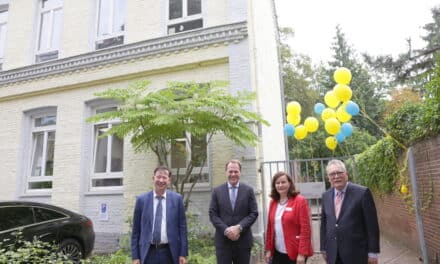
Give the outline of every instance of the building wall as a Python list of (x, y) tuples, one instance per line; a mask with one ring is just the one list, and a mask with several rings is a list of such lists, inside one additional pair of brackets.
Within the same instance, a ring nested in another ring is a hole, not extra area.
[[(440, 202), (438, 194), (440, 191), (440, 136), (435, 137), (419, 143), (414, 146), (414, 157), (416, 168), (415, 168), (418, 187), (418, 193), (422, 205), (428, 205), (422, 212), (423, 225), (426, 245), (429, 258), (429, 263), (437, 263), (440, 259), (440, 238), (438, 234), (440, 231)], [(380, 197), (375, 197), (376, 204), (379, 218), (381, 232), (397, 243), (401, 243), (415, 251), (420, 253), (420, 247), (415, 214), (413, 210), (413, 200), (404, 201), (402, 196), (398, 192)], [(432, 200), (428, 204), (428, 197), (432, 194)]]
[[(191, 201), (190, 210), (198, 214), (203, 225), (209, 226), (208, 209), (211, 189), (226, 181), (224, 163), (233, 158), (243, 161), (242, 181), (254, 187), (261, 208), (261, 180), (258, 170), (260, 161), (285, 160), (283, 133), (279, 75), (273, 11), (270, 0), (258, 2), (243, 0), (212, 1), (202, 0), (203, 29), (167, 36), (167, 10), (166, 1), (145, 0), (127, 0), (127, 17), (123, 46), (95, 51), (96, 2), (87, 0), (63, 1), (63, 28), (58, 60), (34, 64), (35, 44), (37, 36), (38, 1), (14, 0), (9, 2), (9, 15), (7, 40), (3, 70), (0, 74), (0, 139), (1, 167), (6, 168), (0, 176), (0, 182), (4, 183), (0, 196), (4, 199), (27, 199), (56, 204), (84, 214), (92, 218), (97, 236), (96, 251), (108, 251), (116, 248), (120, 235), (127, 232), (136, 196), (151, 189), (151, 174), (157, 163), (153, 153), (134, 153), (128, 138), (124, 145), (124, 187), (121, 191), (95, 192), (89, 191), (90, 162), (92, 154), (90, 125), (84, 121), (89, 115), (86, 104), (95, 98), (94, 93), (105, 89), (126, 86), (134, 80), (147, 79), (152, 81), (151, 90), (165, 88), (167, 81), (194, 81), (229, 80), (231, 94), (244, 90), (257, 92), (259, 99), (249, 108), (259, 113), (272, 124), (269, 128), (251, 124), (260, 138), (257, 146), (244, 148), (232, 145), (223, 135), (215, 135), (209, 149), (210, 187), (195, 188)], [(31, 194), (25, 192), (27, 164), (23, 163), (29, 155), (27, 142), (30, 136), (25, 112), (47, 106), (56, 107), (57, 116), (53, 186), (51, 193)], [(253, 226), (255, 234), (262, 238), (262, 219)], [(108, 207), (108, 219), (103, 219), (100, 210), (103, 203)]]

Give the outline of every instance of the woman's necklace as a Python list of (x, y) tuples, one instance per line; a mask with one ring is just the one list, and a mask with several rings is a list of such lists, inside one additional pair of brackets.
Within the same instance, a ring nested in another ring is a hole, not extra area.
[(285, 205), (287, 203), (288, 199), (289, 198), (286, 198), (282, 200), (280, 198), (279, 203), (281, 205)]

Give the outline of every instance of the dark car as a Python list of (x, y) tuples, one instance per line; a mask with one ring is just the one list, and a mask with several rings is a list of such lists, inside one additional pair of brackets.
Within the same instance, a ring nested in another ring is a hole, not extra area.
[(92, 221), (87, 217), (59, 207), (42, 203), (22, 201), (8, 201), (4, 202), (0, 202), (0, 241), (4, 245), (13, 243), (16, 238), (16, 234), (18, 230), (22, 230), (23, 239), (31, 241), (35, 237), (44, 242), (53, 242), (59, 245), (60, 250), (76, 262), (80, 259), (88, 257), (93, 250), (95, 237)]

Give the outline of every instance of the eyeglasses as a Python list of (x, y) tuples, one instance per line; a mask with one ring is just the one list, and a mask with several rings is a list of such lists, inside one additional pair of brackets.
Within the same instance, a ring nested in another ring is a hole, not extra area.
[(336, 172), (329, 173), (328, 176), (331, 177), (341, 176), (346, 172), (344, 171), (334, 171)]

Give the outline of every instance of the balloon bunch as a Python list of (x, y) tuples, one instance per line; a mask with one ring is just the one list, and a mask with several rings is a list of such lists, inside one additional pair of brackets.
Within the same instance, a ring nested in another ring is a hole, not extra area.
[(304, 122), (304, 124), (300, 124), (301, 122), (301, 106), (297, 101), (293, 101), (288, 103), (286, 107), (287, 115), (287, 124), (285, 124), (284, 129), (287, 136), (294, 136), (296, 140), (301, 140), (307, 137), (308, 133), (312, 133), (317, 131), (319, 124), (318, 120), (314, 117), (307, 117)]
[(349, 69), (343, 67), (336, 69), (333, 76), (336, 83), (333, 89), (327, 92), (324, 97), (324, 100), (327, 107), (324, 104), (320, 103), (315, 104), (314, 109), (316, 114), (320, 115), (325, 124), (325, 130), (330, 136), (325, 139), (325, 144), (330, 150), (334, 150), (337, 146), (337, 144), (342, 142), (353, 133), (353, 127), (349, 122), (352, 117), (359, 114), (359, 106), (354, 102), (350, 100), (352, 96), (352, 90), (348, 85), (350, 82), (352, 77)]
[[(353, 133), (353, 127), (349, 122), (353, 116), (358, 115), (360, 110), (358, 105), (354, 102), (350, 100), (352, 96), (352, 89), (348, 86), (352, 77), (349, 69), (342, 67), (334, 71), (334, 79), (336, 83), (333, 89), (327, 92), (324, 97), (325, 105), (321, 103), (316, 103), (314, 107), (314, 112), (321, 117), (324, 123), (324, 128), (329, 135), (325, 140), (326, 147), (332, 150), (336, 149), (337, 145), (343, 141)], [(301, 106), (296, 100), (288, 103), (286, 107), (287, 115), (287, 124), (283, 127), (287, 136), (294, 136), (296, 140), (301, 140), (307, 137), (308, 133), (316, 132), (319, 126), (318, 118), (312, 117), (307, 117), (302, 125), (301, 123)]]

